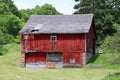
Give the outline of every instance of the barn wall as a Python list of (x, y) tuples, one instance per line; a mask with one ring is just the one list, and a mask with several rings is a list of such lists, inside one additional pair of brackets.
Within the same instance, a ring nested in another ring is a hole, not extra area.
[(87, 55), (86, 53), (87, 58), (86, 61), (88, 62), (90, 58), (91, 58), (95, 51), (94, 52), (95, 48), (94, 50), (95, 46), (95, 41), (94, 43), (96, 36), (95, 35), (94, 26), (91, 26), (91, 27), (88, 34), (86, 34), (87, 38), (86, 36), (86, 51)]
[(46, 53), (42, 52), (38, 53), (40, 52), (30, 52), (25, 54), (25, 60), (26, 58), (25, 63), (45, 63), (46, 61)]
[(63, 34), (54, 34), (55, 35), (53, 36), (57, 36), (57, 41), (55, 42), (50, 42), (50, 36), (52, 36), (53, 34), (49, 35), (51, 34), (40, 34), (42, 35), (34, 34), (36, 35), (31, 34), (26, 37), (26, 35), (22, 35), (22, 56), (23, 54), (22, 62), (25, 63), (35, 63), (41, 61), (45, 62), (46, 60), (46, 54), (49, 52), (62, 52), (63, 54), (63, 63), (66, 64), (71, 64), (70, 62), (70, 58), (75, 58), (75, 63), (73, 64), (80, 64), (82, 65), (83, 63), (82, 60), (83, 62), (82, 53), (86, 52), (85, 51), (85, 35), (83, 34), (72, 34), (74, 35), (67, 34), (69, 35)]
[[(65, 64), (81, 64), (82, 66), (82, 53), (78, 52), (70, 52), (72, 53), (68, 52), (65, 52), (63, 56), (64, 65)], [(73, 58), (75, 59), (75, 63), (70, 63), (70, 59)]]
[(52, 33), (51, 35), (49, 34), (44, 34), (38, 35), (40, 34), (37, 34), (33, 35), (28, 35), (28, 40), (25, 39), (25, 35), (22, 36), (22, 46), (23, 44), (22, 48), (22, 51), (27, 51), (25, 50), (29, 51), (42, 52), (84, 52), (85, 50), (85, 46), (84, 42), (85, 42), (84, 38), (85, 38), (84, 34), (78, 35), (74, 34), (76, 35), (62, 35), (54, 34), (54, 36), (57, 36), (57, 41), (55, 42), (50, 42), (50, 36), (52, 36)]

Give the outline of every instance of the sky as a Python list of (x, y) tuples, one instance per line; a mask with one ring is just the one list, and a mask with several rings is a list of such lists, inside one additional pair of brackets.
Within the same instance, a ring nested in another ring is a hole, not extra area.
[(74, 5), (77, 4), (74, 0), (13, 0), (15, 5), (17, 6), (19, 10), (21, 9), (25, 9), (30, 8), (30, 9), (35, 7), (36, 5), (40, 5), (41, 6), (45, 4), (45, 3), (52, 4), (52, 6), (56, 8), (59, 12), (65, 14), (66, 15), (73, 14), (75, 11), (75, 9), (73, 9)]

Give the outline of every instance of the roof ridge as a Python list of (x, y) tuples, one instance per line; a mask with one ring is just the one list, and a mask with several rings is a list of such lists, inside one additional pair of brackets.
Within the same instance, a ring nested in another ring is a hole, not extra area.
[(57, 15), (34, 15), (34, 14), (30, 16), (68, 16), (81, 15), (95, 15), (91, 13), (89, 14), (77, 14), (65, 15), (59, 15), (61, 14)]

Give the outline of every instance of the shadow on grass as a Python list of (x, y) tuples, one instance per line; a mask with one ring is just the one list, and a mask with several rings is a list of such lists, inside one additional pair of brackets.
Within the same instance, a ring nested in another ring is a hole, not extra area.
[(93, 55), (93, 56), (89, 61), (88, 63), (94, 63), (100, 55), (101, 54), (95, 54), (97, 55)]

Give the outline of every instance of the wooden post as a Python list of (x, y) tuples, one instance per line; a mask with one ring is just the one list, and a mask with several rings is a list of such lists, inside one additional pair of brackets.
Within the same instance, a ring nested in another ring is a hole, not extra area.
[(83, 53), (82, 56), (82, 66), (85, 66), (86, 64), (86, 53)]

